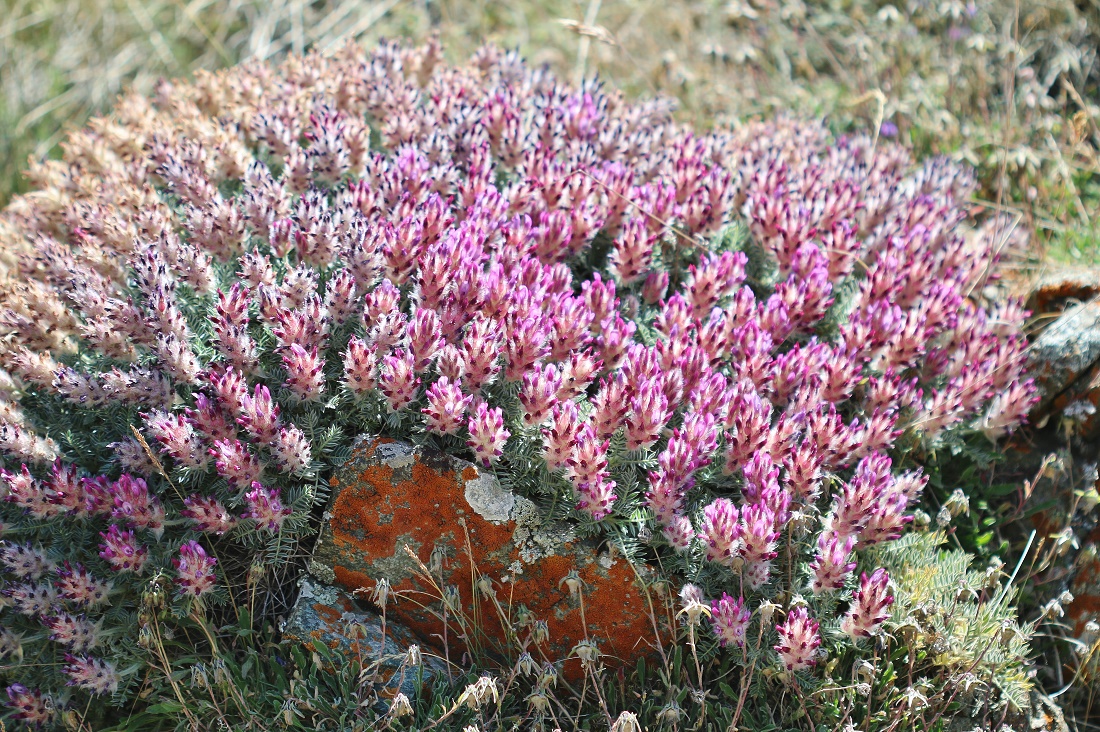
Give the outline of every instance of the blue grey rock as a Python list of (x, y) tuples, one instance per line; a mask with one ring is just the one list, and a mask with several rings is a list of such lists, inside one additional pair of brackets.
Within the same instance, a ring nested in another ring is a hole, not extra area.
[(400, 692), (410, 699), (415, 698), (420, 680), (427, 684), (438, 675), (447, 673), (445, 662), (402, 624), (386, 621), (384, 634), (382, 618), (379, 614), (362, 608), (353, 598), (341, 589), (320, 582), (307, 575), (301, 579), (298, 599), (282, 628), (284, 643), (300, 643), (309, 647), (318, 640), (335, 652), (349, 658), (361, 659), (365, 669), (377, 670), (381, 679), (379, 696), (391, 698)]

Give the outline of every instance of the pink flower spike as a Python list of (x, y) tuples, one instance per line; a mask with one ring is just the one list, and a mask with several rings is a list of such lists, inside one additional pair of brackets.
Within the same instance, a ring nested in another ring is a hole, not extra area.
[(600, 273), (596, 272), (591, 280), (582, 283), (582, 292), (587, 308), (593, 312), (592, 324), (598, 328), (618, 304), (615, 285), (613, 281), (604, 281)]
[(38, 617), (49, 611), (55, 605), (57, 594), (55, 588), (47, 582), (41, 582), (36, 584), (28, 583), (9, 585), (4, 589), (4, 596), (8, 605), (14, 608), (18, 613), (30, 617)]
[(49, 495), (45, 487), (30, 474), (28, 467), (24, 464), (19, 472), (0, 471), (0, 477), (6, 485), (7, 490), (3, 500), (13, 503), (26, 510), (33, 516), (37, 518), (44, 518), (55, 515), (58, 511), (57, 507), (51, 504)]
[(816, 595), (842, 589), (846, 579), (856, 567), (856, 563), (849, 560), (855, 547), (855, 536), (841, 537), (835, 532), (825, 532), (820, 535), (817, 542), (818, 550), (810, 568), (813, 573), (811, 591)]
[(308, 350), (297, 343), (292, 343), (282, 356), (283, 364), (287, 374), (285, 385), (300, 401), (306, 402), (318, 399), (325, 390), (324, 359), (319, 355), (318, 347), (314, 345)]
[(199, 597), (213, 589), (216, 583), (213, 567), (217, 563), (216, 559), (207, 555), (204, 549), (198, 542), (191, 540), (181, 546), (178, 558), (173, 559), (173, 564), (177, 571), (177, 583), (181, 594), (185, 596)]
[(605, 439), (611, 437), (621, 424), (625, 422), (630, 410), (630, 390), (624, 373), (620, 372), (601, 380), (599, 389), (592, 401), (593, 408), (590, 418), (596, 430), (598, 436)]
[(488, 318), (478, 317), (468, 326), (462, 341), (462, 350), (464, 366), (463, 383), (469, 390), (476, 391), (493, 380), (502, 367), (500, 358), (503, 333), (499, 323)]
[(598, 482), (606, 478), (607, 474), (607, 451), (609, 444), (607, 440), (600, 440), (591, 422), (585, 422), (580, 428), (567, 461), (567, 475), (575, 487)]
[(606, 370), (613, 370), (619, 367), (637, 329), (636, 323), (632, 320), (628, 321), (623, 319), (621, 315), (616, 313), (603, 320), (600, 324), (600, 334), (596, 342), (597, 349)]
[(67, 560), (58, 572), (58, 578), (55, 584), (59, 596), (78, 605), (96, 607), (106, 602), (108, 594), (112, 587), (111, 583), (96, 579), (83, 565), (77, 564), (74, 568)]
[(750, 385), (745, 387), (737, 387), (741, 392), (731, 403), (728, 411), (731, 430), (727, 436), (726, 471), (731, 473), (747, 463), (751, 456), (763, 447), (768, 439), (773, 406), (759, 396)]
[(1008, 388), (993, 398), (979, 422), (979, 428), (986, 437), (994, 442), (1002, 436), (1010, 433), (1019, 425), (1026, 421), (1027, 415), (1038, 400), (1038, 392), (1034, 380), (1018, 381), (1011, 382)]
[(390, 411), (395, 413), (408, 406), (415, 399), (417, 389), (422, 381), (416, 374), (415, 366), (411, 354), (402, 349), (398, 349), (392, 354), (383, 359), (379, 382), (379, 388), (386, 400)]
[(57, 614), (42, 619), (43, 625), (50, 630), (50, 640), (59, 643), (76, 652), (84, 652), (97, 645), (99, 629), (96, 624), (89, 621), (85, 615), (74, 616), (64, 612), (57, 612)]
[(264, 467), (257, 457), (248, 448), (245, 444), (238, 440), (230, 441), (217, 441), (209, 452), (215, 459), (215, 466), (219, 475), (226, 478), (231, 487), (242, 489), (261, 477)]
[(697, 536), (696, 532), (689, 518), (681, 514), (672, 516), (662, 528), (663, 535), (673, 548), (680, 552), (684, 552), (688, 550)]
[(816, 446), (811, 440), (806, 440), (792, 450), (787, 456), (784, 462), (786, 485), (794, 499), (806, 503), (812, 503), (816, 501), (821, 491), (822, 475), (821, 462)]
[(339, 326), (346, 322), (354, 313), (357, 303), (357, 286), (355, 277), (349, 269), (342, 269), (327, 283), (326, 288), (324, 305), (328, 316), (335, 325)]
[(551, 420), (549, 426), (542, 430), (544, 444), (543, 457), (549, 470), (553, 471), (566, 465), (583, 424), (576, 404), (570, 401), (556, 403), (551, 410)]
[(487, 468), (503, 454), (503, 448), (511, 433), (504, 428), (503, 411), (498, 407), (489, 407), (485, 402), (480, 402), (477, 406), (475, 413), (469, 418), (468, 429), (470, 437), (466, 444), (472, 449), (477, 460)]
[(181, 511), (182, 515), (191, 520), (196, 530), (221, 536), (236, 526), (237, 521), (216, 498), (193, 495), (184, 499), (184, 507)]
[(558, 399), (572, 399), (584, 393), (595, 378), (602, 366), (601, 362), (595, 358), (589, 350), (572, 351), (562, 369), (562, 385), (558, 393)]
[(95, 658), (65, 654), (66, 665), (61, 669), (68, 678), (67, 685), (81, 688), (97, 696), (113, 693), (117, 690), (122, 679), (112, 663)]
[(55, 704), (52, 698), (44, 694), (38, 689), (32, 690), (22, 684), (16, 683), (5, 688), (8, 699), (6, 706), (13, 710), (12, 718), (32, 728), (42, 727), (53, 721), (56, 715)]
[(524, 412), (523, 423), (528, 427), (540, 425), (548, 418), (553, 407), (558, 401), (558, 393), (562, 385), (562, 379), (556, 366), (552, 364), (536, 365), (522, 377), (522, 383), (518, 398)]
[(311, 444), (303, 431), (294, 425), (286, 427), (281, 427), (270, 443), (271, 452), (282, 473), (297, 475), (302, 475), (309, 472), (312, 459)]
[(158, 411), (143, 415), (146, 427), (152, 435), (161, 445), (161, 450), (179, 464), (186, 467), (200, 469), (207, 464), (206, 453), (201, 447), (200, 439), (191, 423), (181, 415)]
[(730, 566), (737, 552), (741, 531), (738, 508), (727, 498), (717, 498), (704, 509), (704, 522), (701, 537), (706, 543), (706, 558), (711, 561)]
[(100, 545), (99, 556), (109, 563), (113, 569), (120, 572), (132, 572), (136, 574), (140, 573), (148, 557), (148, 549), (137, 542), (133, 531), (124, 531), (119, 529), (117, 525), (112, 524), (106, 532), (100, 532), (100, 537), (104, 540)]
[(690, 274), (686, 287), (693, 306), (698, 313), (706, 313), (722, 299), (730, 295), (744, 282), (747, 257), (743, 252), (727, 252), (719, 254), (709, 254), (697, 265), (688, 266)]
[(17, 544), (5, 541), (0, 543), (0, 562), (7, 571), (24, 580), (37, 580), (53, 570), (54, 565), (40, 548), (36, 548), (28, 544)]
[(434, 310), (427, 308), (417, 308), (412, 319), (407, 326), (409, 349), (418, 371), (424, 371), (430, 366), (436, 355), (445, 344), (438, 314)]
[(425, 395), (427, 405), (422, 411), (425, 417), (425, 423), (428, 430), (438, 434), (455, 434), (465, 425), (467, 409), (472, 401), (472, 396), (463, 394), (458, 385), (452, 383), (447, 377), (443, 376), (428, 388)]
[(247, 384), (243, 374), (232, 367), (221, 370), (211, 370), (206, 377), (222, 408), (234, 415), (240, 414), (242, 398), (247, 395)]
[(578, 497), (577, 508), (591, 516), (594, 520), (599, 521), (611, 513), (611, 508), (617, 496), (614, 492), (616, 483), (601, 476), (599, 479), (579, 485), (576, 490)]
[(241, 398), (241, 414), (236, 421), (253, 437), (261, 442), (269, 442), (274, 438), (279, 428), (279, 406), (273, 402), (268, 386), (261, 384), (256, 384), (253, 395), (246, 395)]
[[(213, 441), (237, 438), (237, 425), (231, 422), (227, 417), (227, 413), (212, 399), (200, 392), (194, 395), (195, 403), (195, 409), (186, 408), (185, 413), (190, 423), (208, 440)], [(245, 418), (246, 414), (244, 406), (249, 398), (246, 394), (241, 397), (241, 411), (237, 419)]]
[(663, 270), (656, 270), (650, 272), (647, 276), (644, 283), (642, 293), (643, 300), (650, 305), (654, 305), (661, 301), (666, 295), (669, 284), (669, 275), (667, 271)]
[(625, 433), (627, 451), (633, 451), (654, 445), (672, 414), (668, 400), (664, 393), (662, 379), (651, 378), (639, 386), (631, 403), (631, 415), (627, 418)]
[(159, 500), (150, 494), (146, 482), (142, 479), (124, 473), (111, 487), (113, 502), (111, 513), (112, 518), (126, 521), (130, 526), (149, 529), (158, 537), (163, 533), (165, 516), (165, 511)]
[(657, 237), (647, 230), (644, 217), (635, 216), (624, 225), (615, 242), (610, 257), (609, 270), (617, 281), (625, 285), (631, 284), (644, 276), (649, 268), (654, 246), (657, 242)]
[(721, 600), (713, 601), (711, 607), (712, 611), (711, 618), (714, 631), (718, 637), (720, 645), (724, 647), (732, 644), (738, 647), (743, 647), (745, 643), (745, 633), (752, 613), (745, 605), (744, 598), (739, 598), (735, 601), (731, 596), (723, 592)]
[(889, 594), (889, 576), (884, 569), (878, 568), (869, 576), (865, 573), (861, 574), (859, 587), (856, 592), (849, 611), (841, 623), (841, 630), (855, 641), (862, 637), (871, 637), (889, 616), (889, 609), (895, 598)]
[(818, 622), (810, 617), (804, 607), (796, 607), (789, 612), (785, 621), (776, 628), (779, 634), (779, 643), (774, 647), (788, 672), (810, 668), (816, 664), (817, 651), (821, 644)]
[(283, 505), (280, 499), (280, 491), (276, 488), (266, 488), (258, 482), (252, 482), (250, 491), (245, 494), (245, 501), (248, 507), (242, 518), (254, 520), (258, 529), (265, 529), (271, 533), (278, 533), (281, 529), (283, 522), (292, 512), (290, 508)]
[(347, 388), (355, 394), (364, 394), (375, 388), (377, 384), (376, 372), (377, 348), (357, 337), (351, 337), (344, 355), (344, 382)]

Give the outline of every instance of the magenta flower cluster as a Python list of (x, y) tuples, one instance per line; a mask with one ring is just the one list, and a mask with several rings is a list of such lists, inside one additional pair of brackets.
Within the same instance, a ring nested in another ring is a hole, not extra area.
[[(632, 103), (592, 82), (574, 89), (491, 47), (458, 69), (439, 65), (438, 47), (375, 49), (292, 60), (279, 70), (254, 65), (121, 102), (115, 123), (78, 132), (73, 162), (51, 168), (41, 185), (55, 194), (13, 205), (5, 219), (34, 249), (18, 261), (25, 284), (0, 298), (10, 389), (0, 416), (0, 447), (13, 467), (3, 474), (8, 504), (34, 519), (100, 522), (100, 546), (61, 570), (32, 546), (4, 548), (4, 565), (22, 582), (7, 593), (21, 613), (45, 618), (61, 643), (82, 654), (81, 618), (61, 613), (66, 602), (95, 607), (121, 578), (171, 566), (181, 594), (198, 598), (217, 583), (214, 562), (199, 541), (249, 531), (277, 535), (299, 511), (289, 490), (330, 468), (317, 436), (345, 413), (379, 415), (375, 424), (432, 435), (485, 466), (507, 470), (532, 453), (586, 521), (642, 510), (660, 543), (726, 571), (731, 583), (712, 607), (715, 632), (723, 645), (742, 645), (754, 594), (769, 592), (778, 555), (802, 557), (799, 582), (814, 596), (851, 590), (859, 549), (899, 537), (926, 480), (917, 472), (897, 472), (890, 452), (903, 432), (932, 444), (958, 429), (980, 430), (995, 440), (1022, 421), (1035, 392), (1024, 376), (1020, 307), (983, 305), (981, 289), (994, 276), (995, 226), (963, 232), (970, 174), (940, 159), (915, 167), (901, 148), (859, 136), (832, 141), (820, 125), (782, 121), (702, 134), (674, 122), (666, 102)], [(88, 476), (19, 393), (49, 394), (68, 410), (131, 410), (143, 438), (120, 431), (112, 438), (113, 463)], [(820, 644), (817, 622), (799, 605), (777, 626), (779, 655), (791, 670), (811, 666)], [(860, 580), (843, 632), (858, 639), (882, 626), (890, 600), (884, 571)], [(92, 656), (69, 654), (63, 673), (94, 694), (118, 688), (114, 667)], [(637, 495), (625, 496), (622, 470), (644, 464)], [(34, 692), (8, 690), (13, 704), (34, 715)], [(163, 471), (190, 488), (178, 498), (161, 477)], [(798, 516), (809, 539), (791, 533)]]

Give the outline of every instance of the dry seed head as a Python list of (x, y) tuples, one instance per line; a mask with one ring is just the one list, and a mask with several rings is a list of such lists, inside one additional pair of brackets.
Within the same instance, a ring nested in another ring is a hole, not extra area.
[(500, 702), (500, 691), (496, 679), (488, 675), (480, 677), (477, 681), (467, 686), (457, 699), (456, 705), (460, 706), (465, 705), (476, 711), (491, 701), (494, 705)]
[(634, 713), (623, 711), (615, 721), (610, 728), (611, 732), (642, 732), (642, 727), (638, 721), (637, 717)]
[(557, 669), (551, 664), (545, 664), (537, 682), (537, 688), (545, 690), (556, 686), (559, 676)]
[(516, 667), (519, 673), (525, 676), (533, 676), (538, 669), (538, 666), (531, 654), (525, 651), (518, 659)]
[(673, 700), (661, 708), (657, 715), (657, 721), (664, 726), (674, 726), (678, 724), (683, 717), (684, 713), (681, 707)]
[(574, 646), (570, 653), (579, 659), (584, 667), (589, 668), (594, 667), (600, 656), (600, 652), (598, 647), (592, 640), (583, 640)]
[(209, 681), (205, 665), (201, 663), (196, 663), (191, 669), (191, 685), (203, 691), (209, 687)]
[(476, 586), (479, 593), (487, 600), (495, 597), (492, 581), (489, 577), (482, 575), (477, 581)]
[(386, 609), (391, 593), (391, 586), (387, 578), (383, 577), (377, 580), (374, 588), (370, 590), (366, 591), (367, 597), (377, 606), (382, 610)]
[(584, 583), (575, 569), (572, 569), (559, 583), (559, 588), (564, 585), (568, 590), (570, 596), (575, 597), (579, 594), (584, 586)]
[(1091, 620), (1085, 624), (1082, 634), (1078, 639), (1078, 644), (1076, 648), (1077, 655), (1091, 655), (1093, 652), (1093, 647), (1100, 638), (1100, 624), (1093, 620)]
[(526, 698), (526, 701), (533, 711), (540, 715), (546, 714), (550, 708), (550, 701), (548, 696), (541, 690), (537, 690)]
[(448, 610), (455, 613), (460, 611), (462, 604), (460, 591), (457, 586), (452, 585), (448, 585), (443, 588), (442, 601)]
[(770, 625), (776, 612), (782, 610), (781, 606), (769, 601), (763, 601), (759, 607), (759, 611), (763, 622), (766, 625)]
[(248, 577), (247, 581), (250, 586), (254, 586), (263, 580), (267, 572), (266, 567), (261, 563), (253, 563), (249, 568)]
[(958, 488), (956, 488), (943, 506), (950, 512), (952, 517), (956, 517), (962, 514), (969, 514), (970, 507), (969, 498), (965, 492)]
[(391, 717), (396, 718), (401, 718), (407, 716), (411, 716), (414, 712), (413, 708), (408, 697), (403, 693), (399, 692), (394, 698), (391, 703), (389, 712)]

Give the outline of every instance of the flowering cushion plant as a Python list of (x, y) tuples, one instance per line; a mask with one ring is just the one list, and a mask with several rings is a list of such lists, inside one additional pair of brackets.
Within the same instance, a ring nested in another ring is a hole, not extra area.
[[(926, 481), (911, 457), (968, 431), (1003, 436), (1025, 416), (1035, 389), (1023, 375), (1022, 309), (982, 299), (999, 254), (998, 221), (976, 230), (965, 225), (971, 173), (939, 158), (916, 166), (899, 147), (861, 135), (832, 140), (822, 126), (786, 120), (705, 134), (675, 123), (666, 102), (630, 103), (594, 81), (573, 89), (512, 55), (487, 47), (463, 67), (445, 66), (431, 44), (293, 58), (277, 69), (256, 64), (161, 87), (155, 98), (124, 97), (113, 116), (73, 134), (64, 160), (32, 170), (39, 191), (9, 206), (0, 233), (13, 259), (0, 314), (7, 381), (0, 416), (5, 492), (3, 653), (55, 660), (39, 668), (8, 667), (11, 715), (33, 725), (84, 695), (131, 692), (166, 617), (187, 628), (242, 587), (259, 593), (270, 616), (286, 608), (283, 593), (326, 493), (326, 479), (356, 435), (370, 432), (432, 443), (477, 461), (544, 509), (696, 583), (723, 652), (738, 653), (753, 632), (774, 639), (771, 660), (791, 671), (810, 669), (833, 647), (874, 635), (890, 615), (890, 579), (880, 567), (856, 577), (861, 549), (900, 537)], [(756, 612), (780, 599), (782, 614)]]

